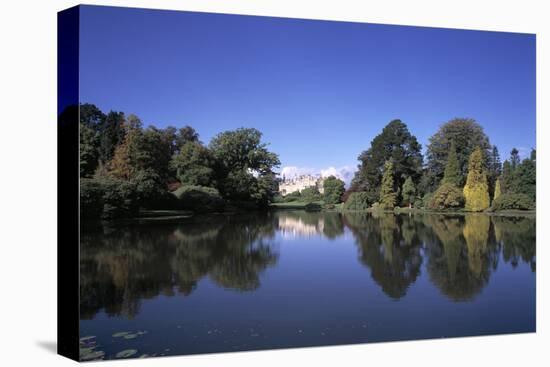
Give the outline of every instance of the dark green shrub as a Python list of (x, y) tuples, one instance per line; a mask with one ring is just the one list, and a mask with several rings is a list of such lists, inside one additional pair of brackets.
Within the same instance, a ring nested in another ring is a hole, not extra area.
[(311, 186), (313, 187), (308, 187), (302, 190), (301, 193), (301, 197), (304, 202), (312, 202), (321, 200), (321, 195), (317, 187)]
[(369, 208), (369, 203), (368, 194), (365, 192), (354, 192), (350, 194), (343, 207), (346, 210), (365, 210)]
[(444, 183), (434, 192), (429, 205), (429, 209), (436, 210), (455, 209), (463, 207), (465, 199), (461, 189), (450, 183)]
[(81, 217), (85, 220), (110, 219), (130, 217), (137, 215), (139, 208), (139, 201), (135, 186), (132, 182), (112, 178), (86, 179), (82, 178), (80, 184), (80, 209)]
[(99, 181), (103, 189), (103, 211), (102, 218), (106, 219), (125, 218), (135, 216), (139, 213), (139, 202), (135, 184), (131, 182), (122, 180), (109, 178), (110, 179), (102, 179)]
[(433, 194), (434, 193), (426, 193), (422, 198), (422, 202), (421, 207), (426, 209), (430, 207), (430, 204), (432, 200)]
[(179, 188), (173, 193), (179, 201), (178, 205), (180, 209), (190, 210), (198, 212), (208, 212), (223, 211), (225, 204), (225, 202), (216, 189), (208, 187), (184, 185)]
[(493, 201), (492, 208), (497, 211), (500, 210), (512, 209), (521, 210), (526, 210), (534, 208), (534, 203), (528, 195), (524, 194), (504, 193), (499, 196)]
[(305, 208), (306, 211), (311, 212), (321, 211), (322, 209), (321, 205), (316, 203), (310, 203), (306, 205)]
[(93, 179), (80, 178), (80, 215), (82, 220), (92, 220), (101, 218), (103, 211), (103, 189), (99, 182)]
[(295, 191), (295, 192), (290, 193), (283, 197), (283, 202), (289, 202), (300, 201), (302, 197), (299, 191)]

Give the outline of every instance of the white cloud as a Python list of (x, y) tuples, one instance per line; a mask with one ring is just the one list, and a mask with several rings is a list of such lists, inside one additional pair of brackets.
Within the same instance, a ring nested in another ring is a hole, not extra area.
[(322, 177), (334, 176), (344, 181), (349, 188), (349, 185), (354, 176), (355, 171), (356, 171), (355, 167), (348, 166), (344, 166), (337, 168), (332, 166), (325, 169), (320, 169), (320, 173)]
[(282, 167), (280, 175), (286, 178), (293, 178), (302, 175), (318, 175), (322, 177), (327, 177), (332, 175), (342, 180), (346, 183), (346, 187), (348, 187), (354, 175), (356, 168), (351, 166), (347, 166), (337, 167), (332, 166), (325, 168), (319, 169), (315, 169), (307, 167), (288, 166)]

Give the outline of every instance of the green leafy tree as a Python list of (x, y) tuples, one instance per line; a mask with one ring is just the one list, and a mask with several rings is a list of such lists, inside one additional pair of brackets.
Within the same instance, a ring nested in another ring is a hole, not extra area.
[(458, 186), (460, 187), (464, 184), (467, 173), (468, 161), (471, 154), (475, 149), (479, 147), (483, 154), (483, 165), (487, 167), (489, 154), (491, 147), (489, 140), (482, 127), (473, 119), (461, 118), (456, 118), (442, 125), (438, 131), (429, 139), (429, 143), (427, 147), (427, 153), (426, 190), (433, 191), (439, 184), (444, 176), (445, 166), (446, 168), (451, 143), (454, 142), (457, 156), (461, 180)]
[(193, 127), (187, 125), (179, 129), (175, 135), (175, 144), (177, 148), (177, 149), (181, 149), (184, 145), (191, 142), (192, 143), (200, 143), (199, 139), (199, 135)]
[(517, 173), (519, 183), (517, 192), (526, 195), (534, 202), (536, 201), (536, 151), (533, 149), (530, 158), (524, 159), (521, 163), (517, 169)]
[(344, 204), (343, 208), (346, 210), (357, 211), (363, 211), (369, 208), (370, 203), (368, 194), (364, 192), (351, 192)]
[(99, 154), (99, 159), (102, 164), (109, 162), (113, 157), (116, 147), (121, 143), (125, 136), (124, 122), (125, 118), (124, 113), (120, 112), (110, 111), (106, 116), (99, 128), (100, 135)]
[(397, 202), (397, 194), (394, 190), (394, 167), (393, 162), (389, 160), (385, 162), (383, 174), (381, 186), (380, 191), (380, 204), (383, 209), (393, 209)]
[(79, 106), (79, 118), (81, 123), (92, 129), (97, 132), (105, 121), (106, 116), (96, 105), (86, 103)]
[(98, 165), (99, 153), (98, 149), (99, 145), (99, 137), (94, 129), (86, 124), (80, 122), (80, 132), (79, 130), (80, 138), (80, 177), (91, 177), (94, 173)]
[(337, 204), (341, 202), (341, 198), (345, 190), (345, 182), (339, 179), (334, 176), (329, 176), (323, 180), (323, 184), (324, 198), (325, 204)]
[(510, 159), (504, 162), (502, 176), (502, 192), (508, 194), (524, 194), (528, 196), (532, 202), (536, 202), (536, 152), (533, 148), (530, 157), (520, 161), (518, 150), (514, 148), (511, 152)]
[(171, 165), (176, 170), (176, 176), (181, 183), (185, 185), (205, 186), (209, 187), (214, 185), (214, 172), (213, 170), (214, 160), (210, 151), (198, 142), (188, 142), (182, 146), (178, 154), (174, 156)]
[[(255, 201), (262, 206), (267, 205), (268, 200), (274, 196), (276, 192), (262, 192), (267, 188), (276, 188), (276, 182), (273, 169), (280, 165), (279, 157), (267, 149), (267, 144), (261, 142), (262, 133), (256, 129), (250, 128), (241, 128), (236, 130), (223, 132), (214, 137), (210, 143), (209, 148), (216, 162), (215, 172), (220, 192), (224, 198), (231, 200)], [(264, 184), (269, 181), (269, 185)]]
[(404, 183), (402, 188), (403, 204), (408, 206), (410, 209), (414, 203), (416, 199), (416, 189), (413, 182), (411, 177), (407, 177), (407, 178)]
[(483, 151), (479, 148), (474, 150), (469, 160), (467, 180), (463, 190), (465, 199), (465, 209), (469, 211), (482, 211), (488, 208), (490, 204), (490, 200), (489, 196), (487, 178), (483, 163)]
[(406, 125), (401, 120), (394, 120), (385, 126), (381, 133), (372, 140), (370, 148), (366, 151), (362, 152), (359, 157), (360, 164), (351, 185), (350, 192), (361, 191), (367, 192), (370, 201), (373, 202), (377, 200), (380, 195), (380, 188), (384, 166), (385, 162), (389, 160), (393, 161), (394, 181), (394, 192), (402, 186), (407, 177), (411, 177), (414, 182), (418, 182), (422, 174), (422, 166), (423, 158), (421, 152), (421, 146), (418, 142), (415, 136), (411, 135)]

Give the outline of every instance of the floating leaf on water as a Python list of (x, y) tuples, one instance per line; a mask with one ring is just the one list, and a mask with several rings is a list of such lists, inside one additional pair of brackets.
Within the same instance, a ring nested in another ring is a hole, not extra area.
[(137, 338), (138, 334), (126, 334), (128, 335), (124, 335), (123, 338), (126, 339), (132, 339)]
[(143, 354), (138, 358), (145, 358), (150, 357), (148, 354)]
[(101, 351), (93, 351), (93, 352), (80, 355), (80, 360), (83, 361), (88, 361), (100, 359), (103, 359), (105, 355), (105, 352)]
[(112, 335), (112, 337), (122, 337), (127, 335), (131, 333), (130, 332), (124, 331), (122, 332), (118, 332)]
[(84, 347), (80, 348), (79, 352), (81, 356), (93, 352), (93, 349), (97, 348), (96, 347), (96, 346), (93, 346), (89, 347)]
[(86, 336), (81, 338), (80, 337), (80, 342), (84, 342), (89, 341), (96, 338), (96, 336)]
[(117, 353), (115, 356), (117, 358), (127, 358), (132, 356), (137, 353), (137, 350), (133, 349), (128, 349)]
[(143, 335), (147, 334), (147, 331), (139, 331), (135, 334), (139, 335)]

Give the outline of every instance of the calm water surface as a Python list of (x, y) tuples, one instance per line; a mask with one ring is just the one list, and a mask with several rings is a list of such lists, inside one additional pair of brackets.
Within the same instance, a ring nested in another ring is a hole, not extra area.
[(153, 224), (83, 230), (81, 237), (81, 337), (93, 336), (95, 350), (104, 353), (104, 359), (116, 358), (117, 353), (130, 349), (135, 357), (294, 347), (525, 332), (535, 331), (535, 222), (534, 218), (492, 217), (485, 215), (450, 216), (436, 215), (375, 215), (279, 211), (269, 213), (226, 216), (218, 215), (198, 217), (176, 224)]

